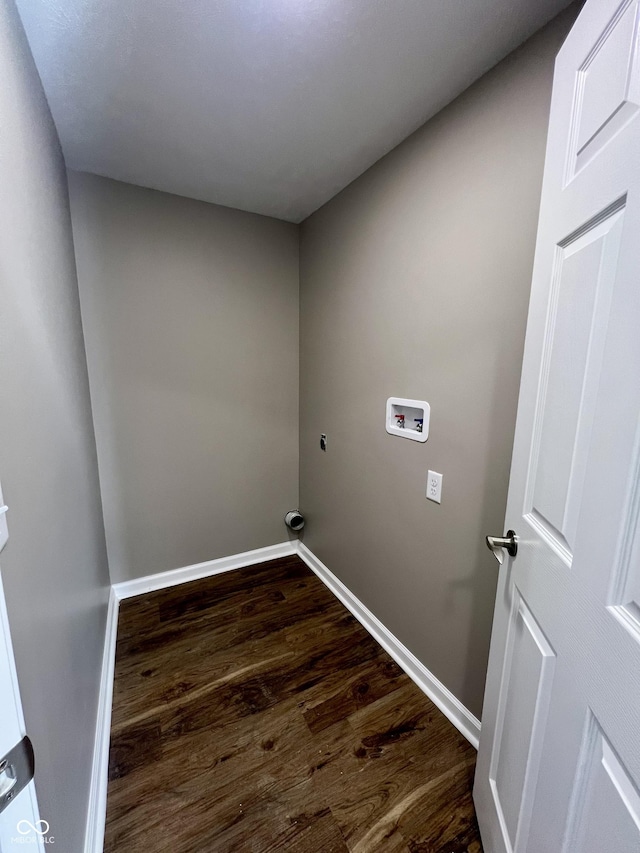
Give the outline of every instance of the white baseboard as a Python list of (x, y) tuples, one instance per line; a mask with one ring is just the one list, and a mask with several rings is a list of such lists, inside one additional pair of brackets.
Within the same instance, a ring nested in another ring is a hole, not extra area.
[(211, 576), (247, 566), (257, 564), (297, 553), (296, 549), (297, 541), (290, 541), (275, 545), (261, 548), (185, 567), (114, 584), (112, 588), (119, 600), (162, 589)]
[(84, 853), (103, 853), (107, 798), (109, 750), (113, 688), (114, 678), (119, 601), (112, 586), (110, 591), (105, 632), (105, 638), (100, 681), (97, 716), (86, 831), (85, 838)]
[(479, 720), (417, 659), (415, 655), (394, 636), (386, 627), (302, 542), (296, 542), (296, 550), (299, 556), (385, 650), (414, 682), (431, 700), (470, 743), (477, 749), (478, 745), (481, 725)]

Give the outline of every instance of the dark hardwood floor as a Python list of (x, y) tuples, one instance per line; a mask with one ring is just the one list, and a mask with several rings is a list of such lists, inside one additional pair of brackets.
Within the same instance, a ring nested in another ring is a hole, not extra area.
[(112, 725), (105, 853), (213, 851), (320, 853), (388, 851), (392, 853), (482, 853), (470, 792), (476, 752), (349, 613), (297, 557), (289, 557), (123, 601), (120, 608)]

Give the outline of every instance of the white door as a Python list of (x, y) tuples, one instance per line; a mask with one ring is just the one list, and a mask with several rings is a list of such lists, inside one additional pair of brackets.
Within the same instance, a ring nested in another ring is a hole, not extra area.
[[(1, 575), (0, 571), (0, 759), (8, 754), (24, 737), (25, 729), (11, 641)], [(34, 783), (31, 782), (12, 798), (0, 814), (0, 853), (10, 853), (26, 847), (31, 850), (44, 850), (44, 843), (54, 842), (48, 831), (48, 825), (39, 819)], [(0, 804), (4, 801), (7, 792), (15, 793), (11, 764), (0, 773)], [(0, 551), (6, 541), (6, 522), (0, 514)], [(0, 509), (4, 509), (2, 505), (2, 495), (0, 491)]]
[(640, 71), (639, 40), (640, 0), (589, 0), (557, 58), (528, 327), (505, 528), (517, 531), (518, 556), (506, 558), (500, 572), (474, 795), (486, 853), (640, 853)]

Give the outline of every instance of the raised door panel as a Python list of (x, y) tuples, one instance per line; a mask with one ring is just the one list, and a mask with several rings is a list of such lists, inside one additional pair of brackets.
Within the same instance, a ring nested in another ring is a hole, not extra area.
[(607, 144), (638, 111), (640, 103), (640, 66), (638, 62), (638, 44), (639, 6), (637, 0), (624, 0), (577, 71), (575, 88), (568, 176), (569, 180), (605, 148)]
[(632, 468), (632, 481), (621, 545), (617, 558), (616, 572), (614, 577), (613, 602), (610, 609), (631, 632), (638, 643), (640, 643), (640, 446), (637, 446), (635, 463)]
[(640, 796), (638, 788), (601, 728), (594, 715), (589, 712), (582, 749), (574, 786), (574, 796), (569, 811), (569, 816), (562, 853), (637, 853), (640, 849)]
[(501, 692), (503, 703), (498, 712), (498, 728), (500, 735), (495, 742), (497, 747), (492, 758), (490, 775), (492, 790), (508, 849), (517, 852), (528, 830), (537, 773), (537, 759), (541, 745), (549, 703), (555, 660), (555, 654), (526, 605), (516, 592), (511, 633), (508, 644), (503, 688)]
[(525, 507), (525, 518), (547, 544), (561, 557), (567, 566), (571, 566), (585, 474), (591, 425), (595, 412), (598, 387), (624, 214), (624, 200), (620, 200), (569, 236), (556, 247), (552, 292), (543, 360)]

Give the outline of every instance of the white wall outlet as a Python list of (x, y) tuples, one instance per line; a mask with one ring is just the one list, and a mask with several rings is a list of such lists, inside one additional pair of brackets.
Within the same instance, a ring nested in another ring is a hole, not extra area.
[(439, 473), (429, 470), (428, 473), (426, 495), (427, 499), (441, 504), (441, 496), (443, 475)]

